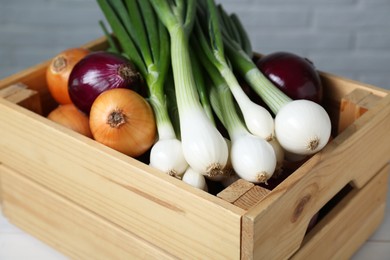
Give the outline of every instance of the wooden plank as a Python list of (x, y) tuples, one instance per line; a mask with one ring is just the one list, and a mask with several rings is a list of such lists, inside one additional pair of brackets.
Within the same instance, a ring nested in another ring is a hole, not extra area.
[(245, 210), (248, 210), (255, 205), (261, 201), (270, 191), (260, 186), (256, 185), (252, 188), (242, 196), (237, 199), (233, 204)]
[(305, 238), (300, 248), (291, 259), (349, 259), (356, 251), (369, 237), (382, 221), (385, 213), (387, 190), (387, 181), (390, 167), (387, 165), (365, 186), (361, 189), (354, 189), (329, 213), (323, 218)]
[(19, 105), (20, 106), (25, 108), (38, 114), (42, 114), (42, 110), (40, 98), (39, 94), (37, 91), (29, 89), (25, 89), (21, 91), (19, 91), (13, 95), (7, 98), (7, 100)]
[(342, 132), (350, 125), (371, 108), (377, 105), (377, 104), (382, 98), (376, 95), (375, 95), (369, 91), (362, 89), (356, 89), (344, 97), (341, 101), (340, 110), (340, 114), (338, 128), (338, 133)]
[[(13, 84), (5, 88), (0, 88), (0, 98), (6, 99), (8, 101), (12, 102), (32, 111), (39, 114), (41, 113), (41, 105), (40, 98), (38, 92), (27, 88), (29, 87), (25, 84), (18, 82), (20, 83)], [(2, 200), (1, 187), (0, 189), (0, 205)], [(1, 177), (0, 179), (0, 187), (1, 185)], [(1, 165), (1, 160), (0, 163)]]
[(1, 89), (0, 90), (0, 97), (5, 99), (10, 96), (14, 94), (22, 89), (26, 89), (28, 88), (27, 85), (24, 84), (19, 82), (20, 83), (13, 84), (5, 87)]
[(341, 99), (340, 110), (340, 114), (338, 128), (338, 133), (340, 133), (357, 119), (357, 111), (359, 111), (359, 108), (358, 103), (366, 97), (370, 95), (372, 93), (371, 92), (361, 89), (356, 89)]
[(242, 179), (239, 179), (216, 195), (219, 196), (218, 197), (235, 205), (245, 210), (247, 210), (263, 199), (270, 191), (269, 190), (249, 182)]
[[(243, 218), (242, 253), (242, 258), (267, 259), (284, 258), (288, 257), (298, 249), (302, 240), (311, 217), (321, 208), (339, 191), (348, 183), (352, 182), (355, 187), (361, 188), (389, 161), (390, 147), (390, 95), (381, 99), (378, 105), (368, 111), (348, 128), (338, 136), (319, 153), (315, 155), (283, 182), (272, 191), (258, 204), (249, 210)], [(269, 250), (277, 245), (280, 250)]]
[(242, 179), (239, 179), (233, 183), (216, 195), (218, 197), (228, 202), (233, 203), (237, 200), (252, 188), (255, 186), (254, 184), (246, 181)]
[(0, 97), (5, 99), (9, 101), (32, 111), (38, 114), (41, 114), (42, 112), (41, 104), (39, 94), (37, 91), (28, 88), (28, 86), (22, 83), (16, 83), (0, 90)]
[(390, 94), (390, 90), (382, 89), (375, 86), (371, 85), (345, 78), (329, 73), (324, 72), (320, 72), (321, 80), (324, 87), (324, 100), (323, 104), (330, 115), (332, 123), (333, 128), (332, 133), (335, 137), (338, 133), (338, 129), (340, 106), (340, 100), (348, 94), (356, 89), (360, 89), (368, 91), (379, 97), (384, 97), (389, 94)]
[(335, 75), (331, 73), (320, 71), (321, 81), (325, 88), (324, 94), (326, 98), (331, 98), (335, 100), (340, 100), (355, 89), (362, 89), (373, 93), (373, 94), (383, 98), (389, 94), (390, 90), (385, 89), (372, 85), (350, 79)]
[(181, 181), (171, 177), (139, 161), (122, 154), (79, 134), (59, 126), (47, 119), (4, 100), (0, 100), (0, 155), (1, 160), (4, 164), (25, 175), (42, 185), (73, 201), (148, 241), (181, 258), (201, 258), (206, 255), (212, 258), (239, 258), (240, 252), (241, 218), (245, 211), (208, 193), (194, 188)]
[(0, 165), (0, 172), (3, 182), (3, 207), (4, 215), (11, 220), (11, 222), (57, 250), (74, 259), (146, 259), (174, 259), (173, 256), (138, 237), (132, 234), (89, 211), (35, 183), (19, 174)]
[(378, 96), (371, 93), (370, 94), (361, 100), (360, 101), (358, 104), (357, 118), (358, 118), (361, 116), (370, 109), (376, 106), (381, 99), (382, 98)]

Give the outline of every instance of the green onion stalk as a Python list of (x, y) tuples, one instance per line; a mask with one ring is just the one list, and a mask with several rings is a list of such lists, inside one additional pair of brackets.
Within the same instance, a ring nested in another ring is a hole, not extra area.
[[(302, 156), (313, 154), (321, 150), (327, 143), (330, 137), (331, 131), (331, 122), (328, 114), (322, 106), (314, 102), (307, 100), (293, 100), (285, 94), (270, 81), (258, 68), (252, 59), (253, 54), (247, 44), (249, 37), (239, 21), (238, 17), (233, 14), (229, 16), (220, 5), (218, 9), (218, 14), (223, 40), (227, 55), (234, 68), (247, 82), (252, 88), (263, 100), (275, 115), (275, 134), (277, 140), (284, 150), (291, 154)], [(228, 29), (235, 26), (236, 32), (230, 29)]]
[(183, 155), (182, 143), (177, 137), (168, 112), (166, 97), (164, 93), (164, 87), (166, 83), (166, 79), (170, 65), (170, 60), (169, 35), (164, 25), (161, 23), (149, 1), (139, 0), (97, 0), (97, 1), (109, 24), (123, 52), (123, 55), (131, 59), (145, 79), (149, 92), (148, 100), (153, 108), (157, 126), (158, 135), (158, 139), (151, 149), (150, 158), (150, 165), (163, 171), (168, 174), (179, 178), (189, 166)]
[(194, 33), (197, 40), (198, 40), (202, 50), (202, 55), (207, 57), (225, 79), (242, 113), (246, 125), (249, 131), (253, 134), (261, 137), (267, 140), (271, 140), (274, 135), (274, 121), (272, 115), (263, 107), (253, 102), (245, 93), (239, 83), (230, 65), (230, 62), (225, 55), (224, 43), (220, 26), (220, 20), (217, 7), (213, 0), (203, 0), (198, 1), (197, 16)]
[(206, 176), (216, 176), (222, 174), (228, 158), (228, 148), (224, 138), (207, 115), (200, 102), (191, 62), (189, 44), (189, 37), (192, 32), (196, 13), (196, 0), (190, 0), (186, 1), (182, 0), (170, 1), (150, 0), (150, 1), (160, 20), (168, 30), (170, 37), (171, 61), (174, 80), (176, 97), (179, 114), (181, 138), (184, 157), (192, 169)]
[[(227, 130), (231, 141), (230, 156), (231, 164), (234, 171), (239, 177), (254, 183), (261, 183), (265, 182), (274, 174), (276, 166), (276, 158), (274, 150), (270, 143), (263, 138), (252, 134), (248, 131), (245, 125), (242, 121), (240, 115), (236, 109), (236, 104), (233, 98), (232, 94), (226, 81), (207, 57), (201, 55), (201, 62), (206, 69), (212, 81), (210, 93), (210, 99), (214, 112)], [(196, 38), (192, 36), (191, 41), (193, 48), (197, 52), (201, 52), (201, 48)]]

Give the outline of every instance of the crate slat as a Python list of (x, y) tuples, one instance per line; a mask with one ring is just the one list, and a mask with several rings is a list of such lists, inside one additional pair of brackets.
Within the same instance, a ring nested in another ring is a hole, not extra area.
[(376, 228), (382, 222), (385, 212), (388, 180), (390, 167), (387, 164), (368, 184), (361, 189), (355, 189), (349, 192), (343, 200), (328, 214), (322, 219), (306, 237), (297, 253), (291, 259), (349, 259), (353, 254), (369, 237)]
[[(390, 95), (381, 100), (377, 106), (367, 112), (323, 149), (320, 153), (315, 155), (288, 178), (271, 192), (258, 204), (249, 210), (243, 218), (242, 255), (245, 259), (251, 256), (255, 259), (271, 259), (288, 257), (299, 248), (311, 217), (328, 201), (347, 184), (352, 182), (355, 187), (362, 188), (382, 167), (388, 163), (390, 151), (390, 146), (384, 144), (390, 144)], [(267, 250), (277, 243), (281, 250)]]
[(113, 259), (175, 259), (175, 257), (117, 226), (89, 211), (54, 193), (23, 176), (3, 166), (0, 166), (0, 174), (3, 185), (2, 189), (4, 201), (3, 208), (4, 215), (11, 220), (11, 222), (27, 232), (34, 234), (34, 236), (68, 256), (74, 259), (94, 259), (98, 260)]
[(142, 238), (168, 251), (173, 252), (176, 256), (185, 258), (192, 254), (196, 257), (207, 255), (214, 258), (233, 257), (238, 258), (240, 253), (240, 229), (243, 210), (211, 195), (191, 187), (183, 182), (154, 169), (143, 163), (111, 149), (88, 138), (80, 135), (49, 120), (0, 98), (0, 129), (2, 138), (0, 140), (0, 157), (3, 163), (49, 189), (54, 188), (56, 192), (124, 228), (137, 234)]

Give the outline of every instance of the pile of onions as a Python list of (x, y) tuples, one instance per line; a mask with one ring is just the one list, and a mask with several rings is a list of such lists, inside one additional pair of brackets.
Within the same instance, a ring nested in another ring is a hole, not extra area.
[(46, 76), (47, 86), (49, 91), (56, 102), (60, 104), (68, 104), (72, 103), (68, 91), (68, 82), (70, 74), (75, 65), (91, 51), (83, 48), (71, 48), (63, 51), (56, 55), (51, 61), (49, 65), (46, 70)]
[(131, 61), (120, 55), (103, 51), (91, 53), (78, 62), (73, 69), (69, 77), (69, 84), (68, 89), (71, 100), (80, 110), (87, 114), (89, 114), (92, 104), (99, 94), (109, 89), (122, 88), (136, 89), (140, 87), (143, 81), (141, 76)]
[(144, 98), (135, 91), (121, 88), (105, 90), (94, 101), (90, 111), (89, 120), (91, 131), (95, 140), (118, 151), (133, 157), (139, 156), (146, 152), (153, 144), (156, 139), (156, 124), (152, 108)]
[(105, 51), (92, 52), (81, 48), (74, 48), (62, 52), (53, 59), (47, 70), (47, 76), (48, 86), (53, 97), (60, 105), (48, 114), (49, 119), (97, 141), (107, 146), (132, 157), (137, 157), (149, 150), (156, 140), (156, 123), (152, 108), (143, 96), (131, 89), (140, 89), (143, 85), (143, 80), (138, 71), (131, 61), (120, 55)]

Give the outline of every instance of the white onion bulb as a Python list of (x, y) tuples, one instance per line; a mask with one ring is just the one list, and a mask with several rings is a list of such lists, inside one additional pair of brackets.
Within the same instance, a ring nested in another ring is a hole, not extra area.
[(181, 142), (177, 139), (161, 139), (157, 141), (154, 145), (151, 150), (150, 157), (150, 166), (158, 169), (170, 175), (175, 177), (179, 177), (184, 174), (185, 170), (188, 168), (188, 164), (185, 159), (183, 153), (182, 146)]
[(223, 174), (222, 170), (226, 165), (228, 158), (228, 148), (225, 139), (211, 122), (205, 113), (202, 111), (194, 109), (189, 109), (184, 116), (180, 116), (181, 136), (183, 152), (185, 158), (189, 165), (196, 171), (208, 176), (214, 176)]
[(279, 172), (281, 170), (284, 162), (285, 157), (285, 153), (284, 150), (276, 138), (272, 138), (274, 139), (268, 141), (271, 145), (275, 153), (277, 163), (275, 172)]
[(230, 178), (231, 175), (235, 175), (235, 174), (231, 161), (231, 142), (230, 140), (225, 138), (228, 148), (228, 158), (227, 162), (225, 166), (222, 170), (223, 174), (215, 176), (206, 176), (207, 179), (220, 182), (228, 178)]
[(208, 190), (207, 184), (204, 175), (199, 173), (190, 167), (185, 171), (185, 172), (182, 178), (182, 181), (196, 188), (206, 191)]
[(268, 142), (262, 138), (250, 134), (246, 134), (242, 136), (237, 138), (232, 142), (232, 148), (231, 152), (232, 164), (235, 171), (239, 177), (253, 183), (262, 183), (267, 181), (271, 177), (275, 170), (276, 166), (276, 158), (275, 153), (272, 146)]
[(294, 100), (284, 105), (277, 114), (275, 120), (275, 131), (277, 139), (283, 148), (289, 152), (297, 154), (312, 154), (321, 150), (327, 143), (330, 137), (331, 131), (331, 122), (327, 113), (323, 107), (314, 102), (307, 100)]
[(274, 120), (271, 114), (263, 107), (252, 102), (248, 102), (243, 106), (241, 107), (245, 123), (250, 133), (257, 136), (261, 137), (267, 140), (271, 140), (274, 135)]

